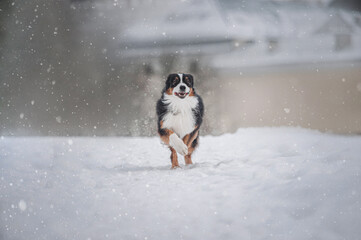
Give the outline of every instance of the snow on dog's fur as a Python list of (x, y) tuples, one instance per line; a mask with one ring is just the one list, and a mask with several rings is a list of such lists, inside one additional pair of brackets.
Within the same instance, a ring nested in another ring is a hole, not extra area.
[(168, 145), (171, 151), (171, 156), (172, 168), (179, 167), (177, 156), (177, 152), (185, 157), (185, 164), (192, 164), (191, 156), (198, 144), (199, 131), (202, 121), (204, 109), (203, 103), (201, 97), (195, 93), (193, 76), (189, 74), (170, 74), (167, 79), (165, 88), (163, 89), (161, 98), (157, 101), (158, 128), (158, 132), (163, 142)]

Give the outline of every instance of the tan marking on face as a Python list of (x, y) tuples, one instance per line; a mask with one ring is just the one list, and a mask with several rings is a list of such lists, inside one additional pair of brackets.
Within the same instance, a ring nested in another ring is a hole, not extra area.
[(173, 94), (173, 88), (170, 88), (166, 90), (166, 94), (171, 95)]
[(190, 88), (189, 96), (195, 96), (195, 92), (194, 94), (193, 88)]

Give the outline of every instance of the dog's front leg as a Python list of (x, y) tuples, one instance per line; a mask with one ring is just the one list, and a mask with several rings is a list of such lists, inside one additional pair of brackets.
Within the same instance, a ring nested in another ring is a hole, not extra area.
[(184, 156), (187, 155), (188, 151), (188, 148), (186, 144), (172, 131), (168, 129), (161, 129), (159, 132), (161, 139), (164, 143), (168, 145), (174, 149), (180, 154)]
[[(180, 154), (185, 155), (188, 153), (188, 149), (186, 145), (183, 142), (175, 133), (171, 133), (169, 136), (169, 134), (161, 136), (163, 142), (170, 146), (169, 147), (171, 151), (171, 157), (170, 155), (172, 165), (172, 169), (178, 168), (179, 166), (177, 152), (177, 150)], [(167, 132), (171, 132), (169, 129)]]
[(171, 168), (173, 169), (178, 168), (180, 167), (178, 161), (177, 153), (175, 149), (171, 147), (170, 146), (171, 154), (171, 160), (172, 166)]
[(185, 162), (186, 165), (193, 164), (191, 157), (192, 154), (195, 149), (195, 146), (193, 146), (193, 142), (196, 141), (196, 140), (198, 136), (198, 127), (196, 127), (194, 131), (192, 133), (188, 134), (183, 138), (183, 142), (187, 145), (188, 149), (188, 151), (187, 155), (184, 156)]
[(188, 154), (188, 148), (186, 144), (174, 133), (169, 136), (169, 146), (170, 146), (175, 149), (178, 153), (184, 156)]

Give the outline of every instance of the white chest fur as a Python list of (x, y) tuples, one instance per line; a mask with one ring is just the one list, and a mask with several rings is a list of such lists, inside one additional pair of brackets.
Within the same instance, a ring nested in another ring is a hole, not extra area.
[(167, 109), (168, 107), (168, 113), (164, 116), (163, 121), (163, 127), (169, 129), (173, 131), (181, 138), (193, 131), (195, 127), (195, 121), (192, 110), (196, 107), (198, 103), (198, 99), (193, 96), (189, 96), (184, 99), (180, 99), (180, 98), (173, 95), (169, 95), (165, 94), (164, 97), (164, 103), (168, 104)]

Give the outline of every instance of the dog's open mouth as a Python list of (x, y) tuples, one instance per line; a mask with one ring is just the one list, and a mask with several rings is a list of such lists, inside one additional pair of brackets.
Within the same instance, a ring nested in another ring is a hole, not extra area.
[(189, 93), (183, 92), (179, 92), (177, 93), (176, 91), (175, 95), (181, 98), (185, 98), (188, 94)]

